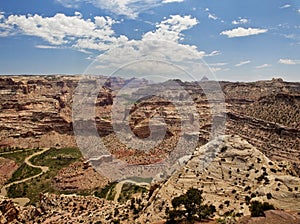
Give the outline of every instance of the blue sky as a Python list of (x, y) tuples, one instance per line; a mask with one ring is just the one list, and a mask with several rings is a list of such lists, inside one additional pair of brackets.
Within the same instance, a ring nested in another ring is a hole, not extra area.
[[(106, 75), (118, 67), (140, 59), (152, 59), (169, 62), (191, 72), (197, 80), (209, 70), (202, 70), (196, 64), (205, 62), (218, 80), (245, 81), (268, 79), (275, 77), (280, 77), (290, 81), (299, 81), (300, 69), (300, 1), (266, 0), (254, 0), (250, 1), (232, 0), (118, 0), (112, 1), (104, 0), (0, 0), (0, 74), (77, 74), (97, 72)], [(143, 69), (147, 69), (146, 63)]]

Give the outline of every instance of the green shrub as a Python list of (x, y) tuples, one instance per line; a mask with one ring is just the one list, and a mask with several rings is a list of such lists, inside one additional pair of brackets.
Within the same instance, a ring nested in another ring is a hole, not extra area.
[(264, 211), (271, 210), (275, 209), (274, 206), (266, 202), (262, 203), (258, 201), (252, 201), (250, 206), (249, 209), (251, 213), (251, 214), (252, 217), (256, 217), (265, 216)]
[(203, 191), (197, 189), (191, 188), (186, 192), (187, 193), (180, 196), (173, 198), (172, 202), (173, 210), (169, 210), (166, 212), (168, 216), (167, 223), (177, 223), (183, 221), (185, 221), (189, 223), (194, 223), (195, 221), (199, 221), (203, 219), (206, 219), (212, 216), (215, 211), (216, 211), (215, 206), (211, 205), (202, 204), (204, 200), (202, 196)]
[(117, 182), (112, 182), (108, 184), (104, 187), (104, 188), (96, 190), (94, 194), (96, 197), (103, 198), (110, 200), (113, 200), (114, 199), (114, 195), (112, 195), (115, 187), (117, 184)]

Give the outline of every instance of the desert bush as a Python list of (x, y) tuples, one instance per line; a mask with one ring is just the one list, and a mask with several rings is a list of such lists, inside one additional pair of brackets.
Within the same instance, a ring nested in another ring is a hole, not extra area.
[(256, 217), (265, 216), (264, 211), (271, 210), (275, 209), (274, 206), (266, 202), (262, 203), (258, 201), (252, 201), (249, 208), (252, 217)]
[(203, 219), (206, 219), (212, 216), (215, 211), (216, 211), (215, 206), (211, 205), (203, 204), (204, 199), (203, 199), (202, 195), (203, 191), (197, 189), (191, 188), (186, 192), (187, 193), (180, 196), (173, 198), (171, 202), (174, 209), (173, 210), (169, 210), (166, 212), (168, 217), (167, 218), (167, 223), (171, 224), (180, 222), (185, 221), (188, 223), (194, 223), (195, 221), (199, 221)]

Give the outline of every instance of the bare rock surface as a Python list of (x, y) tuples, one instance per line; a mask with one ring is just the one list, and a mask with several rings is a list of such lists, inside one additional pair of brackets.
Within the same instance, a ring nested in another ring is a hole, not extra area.
[(277, 163), (272, 161), (262, 154), (260, 151), (238, 136), (223, 136), (197, 149), (192, 157), (182, 169), (174, 174), (160, 187), (156, 191), (150, 200), (151, 205), (145, 209), (144, 213), (141, 217), (141, 222), (150, 222), (158, 221), (165, 218), (165, 210), (167, 207), (172, 208), (171, 199), (182, 194), (192, 187), (202, 190), (205, 199), (205, 203), (212, 204), (217, 208), (217, 216), (222, 216), (227, 212), (231, 212), (242, 215), (250, 215), (248, 203), (253, 200), (264, 201), (271, 203), (278, 209), (300, 211), (300, 193), (299, 189), (300, 183), (300, 179), (289, 174), (287, 165), (283, 163)]
[(299, 224), (300, 222), (300, 215), (294, 212), (289, 212), (277, 210), (272, 210), (270, 211), (266, 211), (265, 213), (265, 217), (244, 217), (238, 222), (241, 224)]
[(110, 223), (114, 220), (121, 220), (122, 223), (132, 223), (132, 213), (129, 212), (129, 204), (121, 204), (90, 196), (64, 195), (41, 194), (39, 203), (36, 207), (30, 206), (23, 207), (13, 203), (10, 199), (0, 198), (0, 224), (15, 223), (27, 223), (31, 224), (36, 223), (47, 223), (51, 224), (58, 223), (64, 224), (79, 223)]
[[(192, 187), (202, 190), (206, 203), (215, 205), (217, 212), (214, 218), (223, 217), (227, 213), (233, 212), (242, 216), (240, 220), (244, 223), (268, 223), (273, 224), (275, 219), (279, 222), (297, 223), (299, 219), (300, 205), (300, 178), (290, 175), (288, 163), (279, 163), (272, 161), (265, 156), (259, 150), (238, 136), (230, 136), (226, 135), (216, 139), (197, 149), (192, 156), (180, 170), (176, 172), (166, 181), (157, 185), (150, 198), (145, 194), (135, 196), (134, 203), (130, 200), (122, 204), (113, 201), (109, 201), (92, 196), (64, 195), (58, 195), (46, 193), (40, 195), (40, 200), (35, 207), (31, 206), (24, 207), (13, 204), (9, 199), (0, 198), (0, 209), (3, 219), (2, 223), (7, 223), (9, 219), (11, 223), (23, 223), (26, 219), (26, 223), (94, 223), (98, 222), (109, 223), (117, 219), (123, 223), (163, 223), (166, 218), (165, 212), (167, 208), (172, 209), (171, 199), (182, 194)], [(273, 204), (277, 210), (266, 212), (266, 218), (252, 218), (242, 217), (249, 215), (249, 203), (252, 199)], [(81, 164), (73, 164), (80, 174), (83, 168)], [(60, 175), (72, 174), (65, 170)], [(281, 209), (289, 212), (280, 211)]]
[(78, 162), (76, 162), (67, 167), (60, 170), (58, 174), (54, 177), (52, 182), (54, 187), (59, 190), (64, 190), (68, 191), (69, 190), (73, 191), (76, 190), (87, 190), (94, 189), (97, 187), (104, 187), (108, 182), (108, 180), (104, 177), (92, 167), (89, 163), (85, 163), (82, 161)]
[[(72, 110), (74, 92), (81, 77), (77, 76), (0, 76), (0, 147), (21, 147), (25, 148), (42, 147), (70, 147), (77, 146), (73, 135)], [(299, 119), (300, 97), (300, 83), (292, 82), (286, 82), (280, 79), (269, 80), (246, 83), (240, 82), (219, 82), (221, 88), (224, 93), (224, 98), (226, 105), (226, 134), (238, 134), (260, 150), (270, 159), (278, 161), (290, 161), (297, 175), (300, 176), (300, 123)], [(182, 130), (180, 126), (181, 122), (191, 122), (192, 117), (179, 117), (178, 110), (186, 112), (188, 97), (192, 98), (199, 115), (199, 145), (203, 145), (209, 140), (211, 128), (211, 106), (203, 89), (209, 89), (210, 81), (196, 82), (188, 82), (174, 81), (184, 88), (186, 95), (174, 92), (168, 96), (169, 100), (159, 96), (150, 97), (132, 105), (129, 119), (131, 128), (136, 136), (144, 138), (149, 135), (149, 120), (158, 115), (164, 118), (166, 125), (166, 133), (164, 141), (148, 154), (137, 152), (138, 149), (127, 147), (119, 141), (113, 133), (111, 121), (111, 110), (119, 89), (129, 83), (133, 86), (143, 87), (148, 82), (144, 80), (126, 80), (114, 77), (107, 78), (102, 77), (105, 82), (104, 87), (99, 89), (99, 93), (95, 103), (95, 120), (99, 135), (108, 143), (107, 148), (118, 157), (132, 164), (147, 164), (161, 160), (175, 147)], [(162, 86), (154, 84), (149, 88), (140, 88), (140, 92), (134, 94), (143, 96), (143, 92), (157, 94)], [(174, 102), (183, 102), (176, 109), (170, 100)], [(83, 124), (88, 124), (92, 121), (82, 120)], [(157, 124), (157, 129), (161, 131), (161, 125)]]

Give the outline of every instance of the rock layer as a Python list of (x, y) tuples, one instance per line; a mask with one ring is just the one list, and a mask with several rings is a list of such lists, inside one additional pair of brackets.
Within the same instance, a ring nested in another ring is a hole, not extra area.
[[(81, 76), (0, 76), (0, 147), (22, 147), (26, 148), (39, 147), (64, 147), (77, 146), (73, 135), (72, 108), (74, 92)], [(285, 82), (279, 78), (268, 81), (261, 81), (249, 83), (229, 82), (219, 82), (224, 94), (224, 99), (227, 107), (223, 114), (227, 116), (226, 129), (226, 134), (238, 134), (255, 146), (271, 159), (279, 161), (288, 161), (293, 164), (296, 175), (300, 176), (300, 154), (299, 150), (300, 142), (299, 110), (300, 106), (300, 83)], [(104, 139), (110, 152), (130, 163), (145, 164), (161, 160), (175, 147), (182, 133), (181, 122), (191, 122), (195, 120), (195, 116), (181, 117), (178, 113), (179, 109), (188, 115), (187, 107), (188, 97), (192, 98), (199, 116), (199, 145), (203, 145), (209, 140), (212, 120), (211, 107), (203, 89), (209, 89), (210, 81), (194, 82), (188, 82), (174, 81), (185, 89), (186, 94), (182, 94), (171, 91), (168, 100), (154, 94), (159, 93), (160, 85), (154, 84), (149, 88), (141, 88), (134, 96), (151, 93), (155, 96), (133, 103), (130, 113), (129, 123), (131, 129), (136, 136), (142, 139), (149, 137), (149, 121), (159, 115), (166, 121), (166, 134), (163, 142), (152, 149), (148, 154), (138, 149), (126, 146), (113, 134), (114, 130), (111, 123), (111, 110), (119, 89), (128, 84), (132, 87), (138, 86), (142, 87), (147, 84), (147, 80), (126, 80), (119, 78), (106, 78), (102, 77), (105, 82), (104, 86), (100, 89), (95, 104), (95, 120), (99, 136)], [(82, 125), (92, 126), (94, 121), (82, 120)], [(170, 101), (182, 102), (181, 106), (175, 107)], [(159, 131), (163, 130), (161, 123), (155, 128)]]

